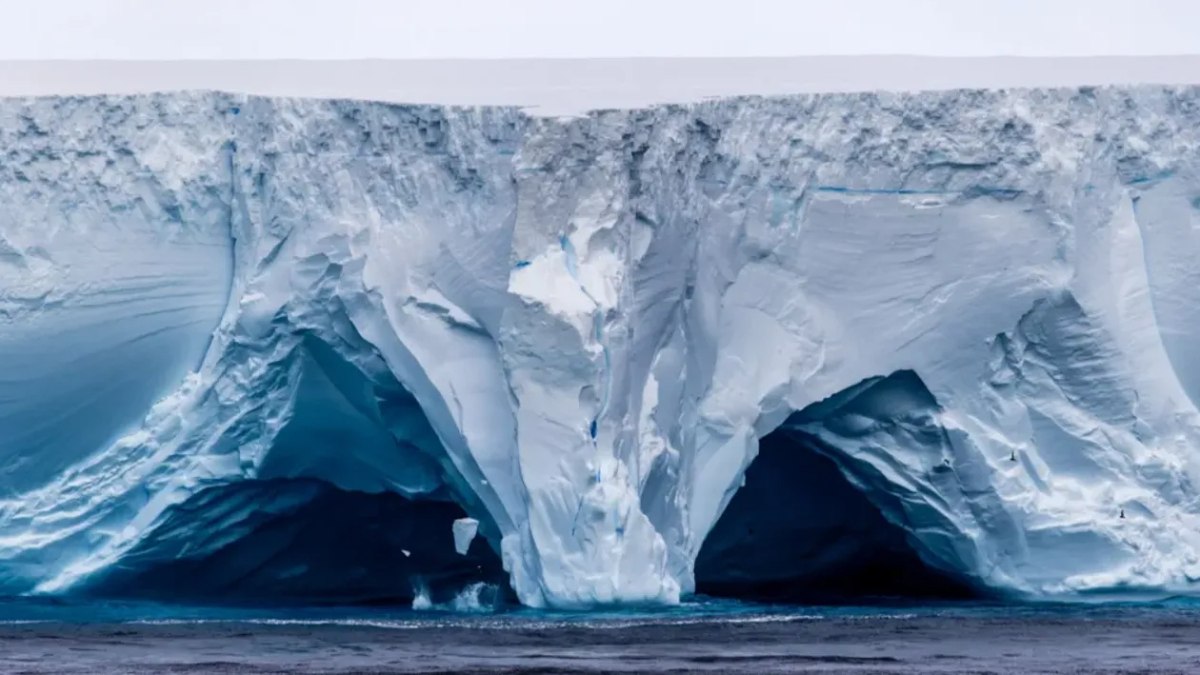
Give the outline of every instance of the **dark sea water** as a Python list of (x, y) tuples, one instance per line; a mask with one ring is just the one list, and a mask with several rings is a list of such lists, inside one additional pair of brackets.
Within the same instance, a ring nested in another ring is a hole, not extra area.
[(719, 601), (696, 601), (673, 609), (576, 614), (516, 610), (496, 613), (419, 612), (362, 608), (286, 609), (220, 609), (140, 604), (111, 604), (16, 600), (0, 603), (0, 673), (641, 673), (719, 672), (724, 673), (857, 672), (888, 673), (1200, 673), (1200, 605), (1182, 599), (1157, 602), (1014, 605), (958, 604), (855, 607), (778, 607)]

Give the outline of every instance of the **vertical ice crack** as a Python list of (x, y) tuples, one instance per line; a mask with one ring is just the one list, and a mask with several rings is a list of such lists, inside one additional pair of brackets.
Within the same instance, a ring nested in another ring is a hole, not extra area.
[[(594, 305), (592, 316), (593, 326), (593, 338), (601, 349), (603, 366), (603, 382), (600, 405), (596, 414), (589, 424), (589, 433), (594, 446), (598, 435), (598, 424), (609, 409), (612, 385), (611, 354), (605, 341), (604, 328), (604, 315), (601, 305), (587, 289), (579, 274), (577, 254), (569, 238), (564, 234), (559, 237), (560, 246), (564, 254), (566, 271), (576, 283), (581, 291)], [(597, 481), (599, 481), (599, 467), (597, 467)]]

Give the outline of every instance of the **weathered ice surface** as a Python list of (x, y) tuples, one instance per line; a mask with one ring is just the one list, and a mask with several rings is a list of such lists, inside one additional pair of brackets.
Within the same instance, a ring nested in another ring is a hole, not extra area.
[(429, 107), (197, 94), (0, 101), (0, 592), (70, 593), (169, 554), (190, 513), (220, 523), (198, 494), (270, 500), (290, 491), (212, 492), (242, 481), (323, 481), (339, 491), (458, 503), (436, 528), (450, 542), (452, 520), (478, 520), (476, 546), (491, 545), (524, 604), (579, 608), (608, 603), (673, 603), (694, 589), (696, 556), (756, 457), (759, 438), (781, 427), (818, 450), (930, 570), (984, 590), (1042, 595), (1135, 589), (1189, 590), (1200, 573), (1200, 348), (1193, 337), (1200, 325), (1200, 89), (1143, 87), (742, 98), (563, 118), (530, 117), (516, 109)]

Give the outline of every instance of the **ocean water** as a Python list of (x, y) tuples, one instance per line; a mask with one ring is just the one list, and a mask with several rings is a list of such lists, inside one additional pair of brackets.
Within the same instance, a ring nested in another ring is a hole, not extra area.
[(675, 608), (582, 613), (510, 611), (412, 610), (372, 608), (208, 608), (151, 604), (14, 599), (0, 602), (0, 673), (667, 673), (706, 672), (736, 673), (847, 672), (894, 673), (1200, 673), (1200, 605), (1183, 598), (1152, 602), (1049, 604), (894, 604), (848, 607), (770, 606), (702, 599)]

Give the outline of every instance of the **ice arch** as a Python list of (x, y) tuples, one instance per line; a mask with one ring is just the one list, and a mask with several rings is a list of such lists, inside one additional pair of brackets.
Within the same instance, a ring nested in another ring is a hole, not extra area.
[[(261, 394), (236, 399), (232, 410), (220, 410), (212, 392), (186, 403), (207, 414), (202, 425), (158, 425), (162, 439), (136, 433), (125, 440), (127, 453), (94, 458), (66, 482), (47, 485), (76, 510), (57, 511), (58, 518), (31, 519), (22, 552), (7, 559), (4, 581), (9, 592), (21, 592), (47, 560), (78, 555), (78, 561), (50, 580), (73, 592), (201, 597), (232, 600), (262, 598), (369, 601), (407, 599), (418, 585), (426, 585), (435, 593), (452, 592), (468, 581), (501, 581), (497, 524), (464, 479), (415, 396), (386, 371), (371, 366), (371, 350), (356, 352), (301, 329), (276, 335), (259, 369), (246, 369), (247, 355), (238, 349), (226, 351), (228, 377)], [(465, 557), (454, 552), (452, 522), (469, 514), (479, 520), (480, 534)], [(109, 494), (71, 494), (72, 482), (111, 485)], [(29, 512), (48, 505), (42, 497), (21, 505)], [(118, 531), (104, 529), (108, 523), (130, 523)], [(189, 463), (193, 469), (173, 476), (180, 463)], [(34, 590), (59, 591), (44, 584)], [(215, 390), (232, 385), (218, 381)]]
[[(120, 563), (84, 580), (75, 590), (96, 594), (214, 601), (377, 602), (411, 603), (418, 592), (435, 601), (446, 601), (470, 584), (486, 583), (499, 590), (507, 585), (499, 559), (497, 527), (466, 487), (416, 398), (394, 379), (377, 373), (375, 382), (328, 343), (302, 330), (289, 357), (276, 367), (291, 376), (288, 407), (251, 475), (201, 490), (169, 510), (120, 558)], [(482, 522), (483, 535), (473, 540), (466, 554), (456, 553), (452, 527), (455, 520), (469, 516), (459, 502), (466, 503)]]
[(801, 432), (777, 431), (761, 439), (759, 454), (747, 472), (744, 484), (706, 538), (695, 565), (696, 589), (699, 594), (764, 600), (848, 602), (870, 598), (973, 597), (977, 591), (952, 575), (929, 567), (916, 554), (905, 531), (883, 517), (878, 508), (840, 473), (835, 463), (818, 450), (820, 441)]
[[(929, 549), (922, 533), (939, 522), (926, 502), (932, 495), (908, 487), (911, 483), (888, 471), (900, 468), (909, 452), (909, 463), (926, 467), (925, 475), (953, 474), (952, 462), (930, 417), (937, 404), (914, 372), (902, 371), (885, 378), (873, 378), (790, 416), (782, 426), (760, 439), (758, 454), (745, 475), (743, 484), (707, 536), (695, 563), (696, 588), (699, 593), (783, 600), (844, 600), (867, 596), (968, 597), (981, 590), (969, 583), (961, 559)], [(869, 454), (849, 439), (875, 435), (883, 439), (877, 453)], [(897, 465), (876, 465), (884, 456)], [(948, 532), (950, 540), (962, 533)]]
[[(91, 351), (116, 352), (128, 372), (169, 361), (169, 369), (102, 403), (119, 404), (121, 415), (93, 434), (70, 430), (56, 446), (29, 435), (19, 415), (70, 399), (46, 388), (50, 398), (25, 405), (19, 381), (0, 382), (0, 452), (17, 454), (0, 492), (0, 591), (57, 593), (81, 589), (147, 545), (178, 509), (244, 482), (320, 479), (346, 492), (453, 501), (479, 522), (480, 543), (498, 550), (525, 507), (519, 484), (498, 478), (511, 476), (512, 414), (494, 343), (497, 299), (509, 273), (506, 252), (511, 207), (507, 171), (487, 165), (511, 161), (514, 114), (468, 114), (460, 119), (470, 135), (483, 125), (488, 155), (475, 162), (474, 148), (457, 146), (440, 111), (393, 107), (365, 110), (353, 103), (306, 120), (325, 130), (296, 136), (267, 121), (276, 112), (272, 102), (217, 95), (91, 101), (105, 112), (66, 126), (54, 122), (63, 111), (89, 102), (29, 102), (16, 127), (0, 129), (12, 143), (54, 147), (64, 142), (89, 159), (64, 162), (60, 173), (27, 156), (22, 175), (0, 177), (9, 205), (0, 228), (0, 318), (29, 332), (27, 363), (61, 367), (63, 360), (29, 358), (48, 348), (46, 319), (104, 324), (114, 343), (77, 351), (87, 358), (64, 361), (68, 366), (87, 365), (73, 382), (70, 367), (39, 381), (93, 394), (115, 368), (94, 366)], [(85, 294), (114, 287), (98, 299), (124, 298), (133, 317), (153, 317), (133, 325)], [(162, 311), (173, 300), (191, 312)], [(157, 133), (128, 135), (150, 123)], [(21, 457), (46, 465), (34, 472)], [(447, 246), (447, 233), (467, 246)], [(363, 151), (363, 138), (382, 145)]]

